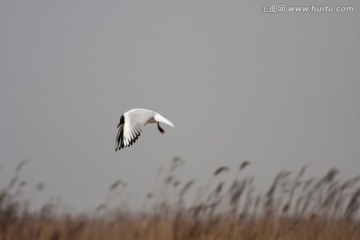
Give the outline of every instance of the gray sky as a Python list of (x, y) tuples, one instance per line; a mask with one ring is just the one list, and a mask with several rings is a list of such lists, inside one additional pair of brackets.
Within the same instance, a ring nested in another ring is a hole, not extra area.
[[(229, 166), (234, 174), (242, 160), (249, 160), (252, 164), (246, 174), (255, 176), (257, 186), (266, 186), (281, 169), (299, 170), (302, 165), (310, 164), (308, 176), (322, 175), (332, 167), (339, 167), (341, 179), (359, 174), (360, 164), (360, 27), (360, 4), (356, 1), (326, 1), (327, 6), (354, 6), (353, 13), (262, 13), (262, 5), (282, 2), (254, 1), (118, 1), (19, 1), (1, 0), (0, 5), (0, 143), (0, 185), (4, 186), (10, 178), (16, 165), (25, 158), (31, 160), (19, 176), (29, 181), (29, 188), (42, 181), (47, 187), (37, 201), (44, 201), (51, 196), (60, 196), (62, 201), (77, 209), (94, 209), (104, 198), (108, 186), (119, 178), (127, 180), (129, 199), (141, 199), (152, 188), (158, 167), (167, 163), (176, 155), (187, 161), (183, 173), (183, 179), (197, 178), (205, 181), (215, 169), (222, 165)], [(114, 145), (117, 124), (122, 113), (137, 106), (157, 111), (175, 123), (175, 128), (165, 127), (166, 134), (160, 135), (155, 126), (147, 125), (137, 143), (130, 148), (115, 152)], [(323, 5), (316, 1), (285, 1), (287, 5)]]

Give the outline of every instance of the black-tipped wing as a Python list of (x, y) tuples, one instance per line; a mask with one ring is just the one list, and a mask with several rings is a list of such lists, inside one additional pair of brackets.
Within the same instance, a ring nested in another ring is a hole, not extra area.
[(115, 151), (128, 147), (135, 143), (140, 135), (141, 135), (142, 129), (139, 127), (134, 127), (129, 129), (125, 128), (127, 127), (126, 124), (120, 126), (117, 134), (116, 141)]
[(123, 136), (123, 132), (124, 124), (119, 124), (118, 128), (117, 137), (116, 135), (115, 151), (119, 150), (123, 148), (124, 148)]
[(126, 147), (130, 146), (134, 143), (136, 142), (142, 131), (142, 127), (145, 125), (140, 122), (137, 122), (133, 120), (129, 119), (127, 122), (126, 120), (124, 125), (123, 132), (123, 146)]
[(119, 125), (119, 127), (116, 139), (116, 150), (124, 148), (130, 146), (136, 142), (142, 131), (142, 128), (148, 121), (152, 117), (154, 113), (149, 111), (130, 111), (124, 114), (125, 119), (124, 123)]

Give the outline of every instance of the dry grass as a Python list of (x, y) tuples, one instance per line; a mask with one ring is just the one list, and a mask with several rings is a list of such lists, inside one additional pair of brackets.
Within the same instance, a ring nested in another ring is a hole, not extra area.
[[(230, 177), (231, 170), (224, 165), (213, 172), (205, 185), (200, 185), (194, 180), (182, 182), (180, 178), (184, 162), (176, 157), (167, 168), (162, 168), (153, 190), (149, 193), (144, 201), (146, 206), (141, 213), (132, 213), (125, 207), (109, 208), (113, 193), (116, 189), (127, 187), (125, 181), (117, 180), (109, 186), (105, 201), (99, 205), (94, 216), (76, 216), (68, 214), (54, 214), (55, 205), (46, 204), (38, 212), (29, 213), (26, 204), (18, 194), (27, 183), (20, 180), (19, 173), (25, 163), (20, 163), (8, 185), (0, 191), (0, 240), (36, 239), (41, 240), (54, 240), (129, 239), (146, 239), (151, 240), (174, 239), (224, 240), (259, 239), (270, 239), (299, 240), (310, 239), (323, 240), (360, 239), (360, 224), (359, 219), (360, 195), (359, 176), (342, 181), (337, 179), (338, 170), (334, 168), (320, 178), (303, 179), (306, 171), (305, 166), (296, 174), (282, 170), (274, 179), (268, 190), (264, 193), (256, 192), (252, 177), (241, 177), (245, 168), (249, 165), (248, 161), (242, 163), (235, 173), (235, 177), (230, 182), (224, 181), (224, 175)], [(37, 190), (41, 191), (45, 186), (40, 184)]]

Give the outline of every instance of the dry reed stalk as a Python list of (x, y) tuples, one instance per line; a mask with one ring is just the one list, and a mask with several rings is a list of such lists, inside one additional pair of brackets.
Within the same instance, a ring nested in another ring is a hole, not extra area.
[[(351, 178), (345, 181), (335, 180), (338, 170), (333, 168), (319, 180), (301, 180), (306, 168), (302, 168), (293, 180), (289, 178), (291, 172), (281, 171), (274, 179), (273, 183), (265, 194), (258, 193), (254, 196), (255, 188), (251, 177), (241, 179), (236, 177), (228, 190), (224, 191), (227, 181), (221, 181), (210, 186), (215, 188), (207, 198), (202, 198), (199, 204), (186, 207), (185, 195), (194, 184), (195, 180), (188, 181), (179, 189), (180, 180), (176, 174), (177, 168), (170, 168), (161, 179), (166, 190), (172, 198), (163, 198), (158, 196), (163, 190), (152, 192), (151, 199), (157, 199), (156, 206), (147, 213), (133, 214), (124, 206), (118, 206), (118, 209), (108, 211), (107, 214), (84, 217), (68, 215), (57, 216), (53, 213), (56, 209), (56, 202), (49, 201), (40, 211), (34, 214), (19, 210), (23, 204), (16, 197), (12, 192), (0, 188), (0, 240), (16, 239), (59, 240), (75, 239), (79, 240), (104, 239), (110, 240), (121, 239), (133, 240), (138, 239), (160, 240), (165, 239), (184, 239), (205, 240), (212, 239), (227, 240), (256, 239), (260, 240), (277, 239), (300, 240), (300, 239), (337, 240), (347, 239), (354, 240), (360, 239), (360, 224), (359, 220), (360, 196), (359, 177)], [(118, 180), (108, 187), (109, 192), (113, 191), (121, 185)], [(24, 187), (28, 185), (18, 179), (13, 186)], [(166, 179), (169, 175), (172, 184), (166, 184)], [(226, 170), (213, 174), (211, 179)], [(171, 200), (175, 200), (176, 206), (171, 206)]]
[(249, 165), (250, 165), (250, 162), (246, 160), (247, 161), (245, 161), (241, 164), (239, 168), (239, 172), (243, 170), (243, 169)]
[(214, 171), (213, 176), (216, 176), (223, 172), (228, 172), (229, 170), (230, 169), (226, 166), (222, 166), (220, 167)]

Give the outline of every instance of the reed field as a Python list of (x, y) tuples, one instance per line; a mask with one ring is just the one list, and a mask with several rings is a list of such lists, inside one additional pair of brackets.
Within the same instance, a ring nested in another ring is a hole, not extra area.
[[(117, 239), (126, 240), (167, 240), (171, 239), (178, 240), (194, 239), (205, 240), (232, 240), (251, 239), (268, 240), (272, 239), (295, 240), (360, 240), (360, 175), (345, 179), (338, 179), (339, 169), (333, 168), (321, 176), (305, 178), (307, 167), (300, 168), (298, 172), (280, 171), (274, 178), (268, 189), (262, 192), (256, 190), (254, 178), (244, 174), (251, 163), (247, 161), (240, 163), (238, 169), (230, 169), (226, 166), (222, 166), (209, 173), (209, 180), (201, 184), (195, 179), (183, 180), (181, 174), (184, 164), (183, 160), (177, 157), (159, 171), (154, 186), (144, 198), (142, 206), (136, 211), (131, 210), (121, 203), (121, 195), (114, 194), (127, 186), (125, 181), (117, 180), (109, 186), (105, 199), (91, 214), (58, 213), (56, 204), (46, 204), (36, 211), (29, 211), (28, 204), (30, 200), (20, 194), (22, 188), (26, 188), (26, 182), (21, 179), (21, 169), (26, 163), (21, 162), (15, 170), (13, 178), (0, 190), (0, 240), (95, 240), (100, 239), (113, 240)], [(38, 192), (44, 188), (44, 184), (40, 183), (36, 186)]]

